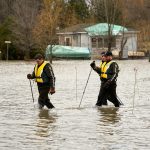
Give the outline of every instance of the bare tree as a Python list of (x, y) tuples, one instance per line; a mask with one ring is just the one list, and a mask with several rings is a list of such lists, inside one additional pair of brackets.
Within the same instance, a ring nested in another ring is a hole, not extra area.
[(88, 1), (90, 6), (91, 6), (91, 9), (97, 18), (98, 20), (98, 22), (106, 22), (108, 26), (108, 31), (106, 36), (107, 40), (108, 51), (111, 51), (113, 40), (115, 35), (113, 33), (114, 24), (118, 23), (120, 20), (121, 13), (120, 10), (120, 1), (122, 0), (90, 0)]
[(104, 4), (105, 15), (108, 26), (108, 51), (111, 51), (113, 36), (114, 38), (113, 31), (114, 25), (116, 22), (117, 12), (119, 9), (120, 0), (103, 0)]
[(48, 45), (50, 45), (50, 63), (52, 63), (52, 49), (55, 45), (57, 42), (56, 30), (57, 30), (59, 23), (60, 15), (62, 11), (62, 6), (63, 0), (43, 0), (43, 8), (40, 13), (38, 17), (37, 18), (37, 22), (35, 26), (33, 31), (36, 42), (38, 43), (42, 50), (45, 50)]
[(127, 0), (123, 0), (125, 1), (119, 1), (119, 7), (122, 14), (120, 20), (121, 18), (121, 22), (120, 22), (123, 28), (122, 31), (121, 41), (120, 44), (119, 59), (122, 59), (123, 57), (123, 52), (125, 45), (127, 42), (127, 37), (125, 35), (125, 26), (127, 25), (128, 19), (129, 13), (128, 15), (127, 5), (127, 3), (128, 5)]
[(12, 12), (12, 5), (14, 4), (15, 0), (1, 0), (0, 3), (0, 22), (1, 22), (7, 18), (9, 15), (10, 17), (10, 15)]
[(30, 58), (29, 54), (32, 49), (34, 45), (32, 33), (32, 29), (35, 23), (35, 18), (39, 10), (39, 1), (35, 0), (15, 0), (15, 3), (13, 5), (13, 17), (12, 15), (14, 22), (14, 26), (13, 24), (12, 30), (16, 38), (15, 41), (14, 41), (18, 48), (20, 48), (23, 52), (25, 56), (25, 59)]
[(108, 31), (105, 37), (107, 39), (107, 43), (108, 51), (111, 51), (112, 45), (115, 37), (120, 35), (117, 34), (117, 35), (113, 33), (114, 25), (114, 24), (118, 24), (122, 26), (121, 31), (120, 31), (122, 35), (120, 37), (120, 48), (119, 57), (123, 58), (122, 57), (123, 55), (123, 50), (125, 45), (127, 41), (127, 37), (125, 35), (125, 26), (126, 26), (128, 21), (127, 16), (128, 18), (127, 7), (127, 0), (89, 0), (89, 5), (93, 8), (91, 8), (92, 10), (99, 22), (106, 22), (108, 26)]

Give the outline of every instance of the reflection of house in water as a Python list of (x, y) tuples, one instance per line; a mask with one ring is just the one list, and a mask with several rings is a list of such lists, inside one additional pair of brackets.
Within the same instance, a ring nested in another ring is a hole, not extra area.
[[(106, 23), (99, 23), (101, 24), (92, 25), (84, 24), (80, 24), (61, 30), (57, 33), (59, 37), (59, 45), (75, 47), (86, 47), (91, 50), (91, 53), (93, 57), (101, 55), (99, 54), (106, 49), (108, 44), (108, 24)], [(122, 26), (114, 25), (112, 25), (112, 36), (113, 34), (112, 43), (112, 47), (114, 55), (119, 55), (119, 52), (121, 48), (121, 41), (125, 41), (126, 39), (126, 44), (124, 45), (122, 58), (128, 58), (128, 53), (133, 52), (137, 52), (137, 36), (138, 32), (134, 30), (128, 29)]]
[(49, 110), (48, 110), (42, 109), (44, 110), (40, 110), (39, 115), (38, 123), (37, 124), (37, 128), (36, 135), (43, 137), (46, 137), (50, 135), (53, 131), (55, 127), (56, 126), (52, 123), (55, 123), (56, 119), (56, 116), (54, 116), (51, 114), (49, 114)]

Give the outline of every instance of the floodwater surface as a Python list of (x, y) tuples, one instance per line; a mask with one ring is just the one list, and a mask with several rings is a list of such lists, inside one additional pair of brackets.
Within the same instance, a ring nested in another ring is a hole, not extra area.
[[(99, 109), (95, 107), (97, 96), (99, 91), (100, 81), (98, 75), (93, 71), (92, 71), (80, 108), (79, 105), (87, 80), (90, 70), (90, 60), (81, 60), (73, 61), (69, 61), (54, 61), (52, 66), (56, 77), (56, 93), (50, 96), (51, 101), (56, 108), (52, 110), (39, 110), (37, 106), (38, 91), (37, 90), (36, 83), (32, 82), (33, 86), (33, 92), (35, 101), (33, 103), (29, 81), (26, 79), (26, 75), (32, 72), (35, 62), (30, 62), (18, 61), (0, 62), (0, 80), (1, 78), (0, 89), (0, 150), (11, 150), (9, 149), (18, 150), (134, 150), (150, 150), (150, 69), (150, 63), (146, 60), (137, 60), (117, 61), (120, 67), (120, 71), (117, 83), (117, 92), (120, 99), (124, 104), (121, 108), (117, 109), (109, 102), (109, 108), (103, 108)], [(101, 61), (96, 61), (97, 65)]]

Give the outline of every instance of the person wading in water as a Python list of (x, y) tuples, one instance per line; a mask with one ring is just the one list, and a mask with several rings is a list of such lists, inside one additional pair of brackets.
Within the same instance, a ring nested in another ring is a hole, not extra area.
[(49, 92), (51, 95), (55, 93), (55, 78), (53, 70), (51, 64), (46, 61), (44, 61), (44, 59), (43, 55), (39, 54), (38, 53), (35, 57), (35, 60), (37, 64), (35, 65), (34, 70), (32, 74), (28, 74), (27, 77), (29, 79), (35, 79), (35, 80), (37, 83), (39, 94), (38, 102), (39, 104), (39, 108), (41, 109), (46, 105), (48, 109), (50, 109), (54, 108), (53, 104), (51, 103), (49, 98), (48, 96)]
[(118, 64), (114, 61), (112, 61), (113, 57), (112, 59), (112, 52), (108, 51), (104, 54), (105, 56), (105, 61), (101, 67), (101, 68), (96, 66), (95, 62), (92, 62), (90, 65), (94, 70), (100, 74), (101, 82), (101, 86), (97, 101), (96, 106), (102, 106), (104, 102), (105, 104), (106, 99), (107, 99), (114, 104), (115, 107), (119, 107), (121, 105), (117, 97), (116, 90), (116, 86), (117, 86), (116, 82), (118, 75), (119, 69)]
[[(96, 66), (94, 61), (93, 63), (92, 61), (91, 65), (92, 69), (93, 67), (93, 70), (99, 74), (101, 82), (103, 82), (103, 78), (101, 76), (101, 71), (104, 66), (106, 61), (105, 52), (102, 52), (101, 55), (101, 59), (100, 66)], [(103, 105), (109, 105), (107, 103), (107, 99), (103, 100), (102, 106)]]

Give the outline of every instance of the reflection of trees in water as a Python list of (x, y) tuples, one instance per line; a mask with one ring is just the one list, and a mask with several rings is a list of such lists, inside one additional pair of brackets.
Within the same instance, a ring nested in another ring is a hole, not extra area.
[(103, 122), (104, 125), (110, 125), (108, 123), (114, 124), (118, 122), (119, 122), (120, 118), (120, 114), (119, 116), (118, 111), (119, 108), (114, 108), (116, 107), (112, 108), (99, 108), (98, 110), (100, 113), (100, 117), (101, 115), (100, 121)]
[(39, 111), (39, 115), (38, 115), (39, 117), (37, 125), (37, 128), (36, 135), (43, 137), (46, 137), (53, 133), (53, 131), (55, 127), (56, 126), (52, 123), (56, 122), (56, 116), (52, 114), (49, 114), (49, 110), (43, 110), (45, 109)]

